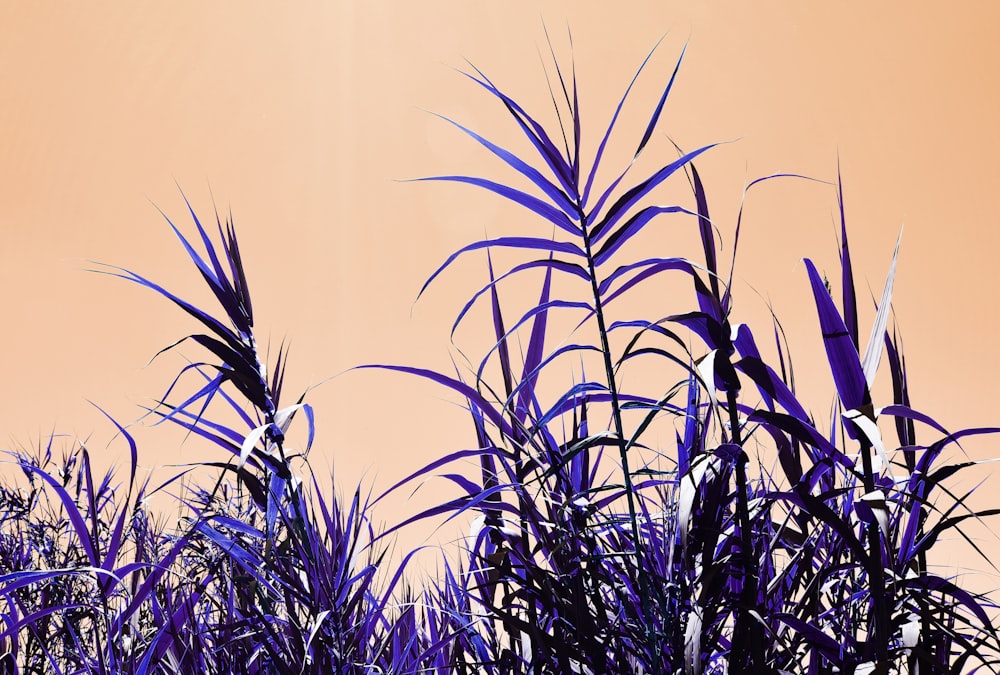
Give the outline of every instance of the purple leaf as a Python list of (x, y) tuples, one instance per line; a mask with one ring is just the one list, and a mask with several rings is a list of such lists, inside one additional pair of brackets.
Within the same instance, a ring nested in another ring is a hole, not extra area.
[(858, 353), (853, 341), (820, 276), (811, 260), (805, 259), (819, 319), (828, 360), (842, 405), (846, 410), (860, 409), (872, 405)]
[(480, 71), (474, 67), (481, 79), (467, 73), (462, 73), (500, 99), (527, 137), (555, 174), (571, 198), (577, 198), (572, 186), (576, 184), (572, 170), (565, 159), (561, 156), (549, 137), (545, 129), (533, 119), (512, 99), (503, 93)]
[(540, 189), (565, 213), (575, 212), (575, 206), (569, 199), (564, 192), (551, 183), (536, 169), (512, 153), (488, 140), (471, 130), (447, 117), (435, 113), (431, 113), (456, 127), (474, 139), (511, 167), (531, 181), (534, 185)]
[[(632, 216), (619, 228), (610, 234), (602, 246), (594, 256), (595, 265), (599, 266), (609, 261), (616, 251), (630, 239), (641, 232), (652, 219), (659, 215), (677, 213), (682, 213), (690, 215), (698, 215), (683, 207), (677, 206), (649, 206), (642, 209)], [(591, 241), (596, 241), (599, 237), (595, 235)]]
[(475, 250), (502, 247), (515, 248), (525, 250), (531, 249), (548, 251), (552, 253), (567, 253), (584, 258), (585, 254), (580, 248), (573, 244), (545, 239), (525, 237), (504, 237), (492, 240), (482, 240), (466, 246), (452, 254), (425, 282), (418, 294), (418, 299), (435, 278), (447, 268), (462, 254)]
[(857, 306), (851, 259), (849, 250), (844, 203), (843, 190), (838, 157), (838, 165), (837, 188), (841, 228), (841, 252), (840, 259), (842, 271), (842, 289), (845, 326), (855, 346), (855, 350), (860, 350), (858, 320)]
[[(602, 232), (610, 231), (620, 219), (626, 215), (631, 207), (680, 169), (685, 166), (702, 153), (718, 145), (712, 144), (698, 149), (685, 155), (660, 169), (638, 184), (628, 190), (609, 208), (607, 212), (591, 229), (591, 236), (593, 240), (599, 239)], [(599, 209), (604, 200), (610, 193), (610, 187), (596, 207), (588, 215), (588, 222), (597, 217)]]
[[(593, 164), (587, 178), (586, 185), (582, 197), (582, 203), (586, 204), (595, 178), (603, 157), (604, 152), (618, 118), (632, 88), (651, 57), (662, 40), (662, 37), (648, 53), (630, 82), (616, 107), (615, 111), (598, 147)], [(640, 144), (635, 154), (637, 156), (651, 134), (662, 105), (662, 100), (655, 112)], [(673, 77), (670, 82), (664, 95), (664, 100), (673, 82)], [(618, 179), (624, 177), (624, 173)]]
[(468, 184), (487, 190), (507, 199), (535, 213), (559, 228), (575, 236), (580, 235), (580, 227), (572, 222), (571, 217), (563, 211), (532, 195), (497, 182), (480, 178), (457, 175), (444, 175), (411, 179), (415, 181), (442, 181)]
[[(478, 299), (484, 294), (489, 292), (493, 301), (494, 317), (499, 309), (499, 299), (495, 288), (499, 282), (517, 273), (527, 270), (541, 267), (567, 273), (589, 282), (589, 277), (584, 269), (579, 265), (555, 259), (543, 259), (520, 264), (516, 266), (497, 278), (493, 278), (492, 265), (490, 261), (491, 282), (479, 290), (463, 307), (452, 326), (451, 337), (453, 338), (456, 331), (462, 321)], [(495, 337), (499, 340), (507, 331), (503, 331)]]
[(714, 226), (710, 218), (706, 194), (699, 174), (694, 164), (691, 164), (692, 178), (697, 206), (697, 213), (699, 220), (699, 229), (707, 268), (709, 272), (709, 280), (713, 296), (721, 302), (718, 283), (718, 273), (713, 228)]

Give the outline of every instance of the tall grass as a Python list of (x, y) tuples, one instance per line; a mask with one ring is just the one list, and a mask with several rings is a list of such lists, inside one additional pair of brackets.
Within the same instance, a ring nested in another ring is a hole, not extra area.
[[(469, 369), (443, 373), (408, 365), (368, 364), (431, 380), (462, 398), (468, 412), (473, 445), (420, 467), (386, 492), (438, 475), (450, 483), (452, 495), (380, 533), (373, 525), (373, 498), (358, 488), (348, 497), (325, 493), (308, 461), (315, 413), (304, 399), (283, 403), (284, 352), (270, 371), (262, 364), (245, 268), (231, 221), (205, 227), (189, 206), (194, 238), (167, 220), (219, 305), (212, 311), (193, 305), (143, 276), (115, 266), (100, 268), (170, 300), (194, 319), (199, 330), (186, 338), (206, 350), (206, 361), (186, 364), (150, 415), (182, 427), (216, 449), (216, 481), (180, 495), (184, 517), (168, 526), (146, 506), (149, 495), (173, 490), (180, 475), (153, 489), (135, 477), (139, 450), (127, 430), (111, 420), (129, 450), (128, 476), (95, 475), (86, 446), (56, 437), (37, 450), (8, 453), (10, 473), (0, 495), (0, 673), (780, 673), (998, 672), (1000, 639), (991, 622), (992, 601), (935, 572), (931, 556), (942, 536), (999, 510), (976, 511), (947, 485), (977, 462), (944, 463), (943, 451), (966, 436), (1000, 432), (984, 427), (951, 432), (911, 404), (903, 350), (890, 317), (898, 244), (864, 342), (839, 177), (840, 267), (837, 294), (811, 260), (804, 263), (836, 396), (829, 419), (816, 419), (796, 394), (787, 344), (777, 318), (760, 333), (732, 321), (733, 267), (722, 267), (706, 190), (694, 163), (711, 145), (683, 153), (659, 146), (657, 129), (682, 59), (678, 60), (639, 138), (622, 138), (615, 125), (652, 53), (629, 83), (591, 158), (585, 158), (576, 75), (556, 62), (551, 90), (559, 125), (549, 129), (477, 69), (467, 76), (505, 111), (527, 141), (521, 156), (448, 119), (498, 161), (514, 182), (454, 174), (423, 179), (469, 184), (522, 207), (534, 224), (519, 234), (475, 241), (452, 254), (430, 277), (421, 293), (464, 255), (484, 251), (488, 283), (472, 291), (453, 327), (481, 313), (490, 320), (495, 344)], [(427, 519), (471, 521), (470, 537), (442, 556), (439, 575), (420, 577), (386, 558), (391, 533)], [(633, 238), (661, 221), (697, 232), (701, 250), (698, 260), (670, 251), (638, 251)], [(644, 316), (631, 315), (619, 300), (658, 278), (680, 275), (695, 294), (643, 302)], [(502, 298), (508, 286), (539, 281), (535, 303), (514, 313)], [(633, 387), (627, 373), (644, 370), (676, 376), (652, 392)], [(658, 202), (663, 183), (686, 180), (692, 193), (686, 205)], [(617, 169), (603, 166), (609, 147), (628, 142), (634, 160)], [(892, 400), (876, 400), (873, 384), (880, 372), (892, 382)], [(491, 252), (501, 248), (523, 256), (509, 267), (496, 269)], [(655, 169), (636, 177), (639, 155), (664, 157)], [(304, 446), (294, 448), (287, 437), (292, 424), (301, 425)], [(766, 361), (756, 336), (773, 341), (776, 357)], [(665, 424), (674, 430), (669, 448), (657, 439)]]

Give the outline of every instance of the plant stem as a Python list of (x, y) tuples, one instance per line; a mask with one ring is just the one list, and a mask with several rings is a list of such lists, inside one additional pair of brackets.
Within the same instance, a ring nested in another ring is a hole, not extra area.
[(759, 575), (752, 545), (747, 494), (748, 482), (746, 471), (747, 456), (743, 449), (737, 404), (737, 389), (731, 385), (727, 390), (727, 401), (733, 443), (740, 448), (736, 463), (737, 500), (736, 505), (738, 524), (740, 531), (740, 559), (743, 575), (740, 600), (733, 635), (733, 649), (730, 656), (729, 673), (746, 672), (748, 639), (752, 650), (749, 672), (757, 673), (764, 672), (764, 636), (760, 622), (753, 617), (750, 612), (757, 602)]
[(649, 577), (645, 569), (632, 480), (628, 462), (628, 446), (625, 439), (619, 397), (608, 337), (607, 327), (593, 253), (591, 238), (586, 215), (578, 204), (589, 278), (591, 283), (594, 300), (594, 310), (597, 322), (608, 388), (611, 400), (612, 416), (620, 454), (624, 484), (634, 546), (634, 552), (640, 589), (643, 616), (646, 622), (646, 638), (652, 649), (652, 672), (656, 675), (662, 673), (659, 633), (655, 627), (651, 610)]
[[(870, 622), (869, 638), (875, 642), (876, 660), (879, 665), (887, 664), (888, 654), (888, 644), (890, 636), (888, 611), (884, 577), (882, 573), (883, 563), (881, 540), (877, 518), (875, 522), (866, 524), (870, 561), (868, 570), (869, 588), (873, 603), (874, 617)], [(875, 492), (874, 474), (871, 455), (871, 444), (862, 433), (861, 450), (863, 469), (863, 479), (866, 495)]]

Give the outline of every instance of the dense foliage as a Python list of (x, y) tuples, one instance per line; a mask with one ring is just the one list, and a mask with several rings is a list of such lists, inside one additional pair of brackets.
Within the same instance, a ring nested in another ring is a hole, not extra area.
[[(477, 69), (468, 77), (507, 111), (528, 142), (521, 157), (452, 122), (505, 165), (525, 187), (457, 174), (426, 179), (468, 183), (521, 206), (537, 224), (533, 231), (473, 242), (452, 255), (428, 280), (427, 286), (463, 255), (484, 250), (489, 281), (461, 309), (454, 327), (475, 316), (491, 317), (495, 344), (472, 368), (447, 374), (411, 366), (369, 365), (432, 380), (462, 398), (475, 434), (473, 447), (438, 458), (390, 490), (439, 474), (452, 485), (451, 497), (383, 532), (375, 532), (370, 499), (325, 494), (305, 457), (313, 438), (313, 408), (303, 400), (282, 403), (283, 354), (270, 372), (262, 365), (246, 276), (232, 223), (217, 220), (217, 240), (191, 210), (196, 239), (168, 222), (219, 303), (212, 313), (125, 269), (103, 269), (167, 297), (200, 324), (190, 339), (209, 353), (206, 361), (186, 365), (152, 413), (224, 451), (202, 465), (218, 472), (217, 481), (184, 493), (184, 517), (168, 525), (146, 503), (180, 477), (153, 489), (135, 478), (139, 450), (126, 430), (114, 423), (130, 449), (129, 476), (95, 475), (86, 446), (55, 438), (35, 451), (12, 451), (0, 500), (0, 673), (677, 673), (922, 673), (999, 671), (1000, 639), (991, 622), (992, 602), (935, 573), (930, 554), (944, 534), (995, 510), (976, 513), (945, 485), (976, 462), (943, 463), (942, 452), (965, 436), (1000, 431), (984, 428), (950, 432), (910, 404), (903, 352), (889, 321), (896, 253), (864, 343), (841, 194), (839, 292), (808, 259), (804, 266), (837, 396), (829, 420), (816, 419), (797, 397), (786, 345), (777, 319), (761, 333), (731, 322), (733, 268), (722, 269), (706, 191), (693, 162), (712, 146), (684, 152), (654, 148), (659, 123), (680, 59), (632, 152), (673, 156), (636, 180), (634, 160), (602, 184), (604, 151), (619, 140), (615, 127), (633, 84), (620, 100), (589, 164), (583, 161), (576, 75), (556, 67), (552, 90), (560, 125), (547, 129)], [(391, 531), (418, 521), (453, 519), (473, 522), (471, 537), (442, 556), (440, 576), (420, 579), (384, 561)], [(699, 234), (703, 258), (696, 260), (628, 245), (644, 228), (664, 220)], [(661, 276), (683, 275), (695, 295), (663, 297), (636, 317), (618, 300)], [(512, 313), (500, 287), (541, 278), (533, 305)], [(655, 393), (626, 387), (630, 368), (677, 374)], [(690, 205), (660, 205), (660, 185), (688, 178)], [(876, 401), (872, 384), (879, 373), (891, 379), (892, 400)], [(303, 425), (306, 447), (292, 450), (285, 436), (293, 422)], [(495, 269), (490, 251), (523, 256), (506, 269)], [(667, 447), (656, 441), (665, 419), (676, 440)], [(766, 361), (760, 335), (777, 354)]]

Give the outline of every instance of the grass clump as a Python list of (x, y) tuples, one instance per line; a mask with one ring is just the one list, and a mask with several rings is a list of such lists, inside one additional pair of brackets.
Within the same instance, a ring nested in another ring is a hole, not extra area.
[[(186, 365), (150, 414), (180, 426), (224, 452), (206, 463), (219, 477), (183, 497), (184, 516), (172, 527), (160, 522), (145, 504), (180, 476), (154, 489), (136, 479), (138, 448), (126, 430), (116, 425), (130, 452), (128, 479), (95, 476), (86, 446), (69, 443), (58, 460), (56, 439), (34, 453), (14, 452), (7, 463), (23, 473), (0, 491), (0, 672), (11, 673), (662, 673), (874, 673), (997, 672), (1000, 639), (991, 622), (992, 602), (935, 573), (929, 559), (943, 534), (998, 510), (975, 511), (946, 484), (976, 462), (944, 463), (942, 452), (966, 436), (998, 432), (994, 427), (951, 432), (911, 405), (902, 345), (889, 321), (898, 246), (866, 342), (862, 337), (839, 177), (840, 262), (838, 294), (810, 260), (804, 263), (836, 396), (830, 419), (817, 419), (797, 397), (780, 323), (763, 327), (778, 356), (766, 361), (752, 327), (733, 321), (733, 268), (722, 269), (706, 189), (694, 163), (712, 145), (673, 155), (636, 179), (639, 154), (656, 154), (655, 134), (680, 64), (679, 58), (623, 169), (603, 166), (635, 77), (620, 100), (589, 164), (583, 159), (581, 118), (575, 75), (556, 66), (552, 89), (559, 125), (548, 129), (477, 69), (467, 76), (508, 112), (529, 148), (521, 157), (453, 121), (455, 126), (497, 158), (527, 189), (481, 177), (453, 175), (423, 179), (467, 183), (515, 203), (538, 223), (532, 231), (473, 242), (453, 254), (430, 276), (424, 290), (462, 255), (485, 250), (488, 280), (458, 313), (455, 329), (482, 303), (495, 340), (480, 361), (453, 375), (405, 365), (369, 364), (431, 380), (463, 398), (475, 446), (440, 457), (389, 489), (441, 474), (454, 487), (454, 495), (380, 533), (373, 526), (372, 502), (358, 488), (349, 499), (324, 494), (307, 458), (314, 434), (314, 410), (304, 399), (283, 403), (284, 352), (269, 371), (258, 352), (250, 294), (233, 224), (217, 219), (214, 237), (188, 206), (197, 236), (192, 240), (168, 222), (219, 304), (215, 312), (195, 306), (147, 278), (117, 267), (101, 269), (164, 295), (197, 321), (200, 331), (186, 337), (207, 351), (208, 360)], [(405, 570), (415, 551), (390, 568), (385, 536), (420, 520), (471, 519), (472, 536), (443, 556), (439, 575), (416, 580)], [(666, 250), (636, 255), (635, 237), (661, 220), (697, 231), (699, 259)], [(694, 296), (661, 298), (636, 317), (621, 299), (658, 278), (681, 276)], [(535, 303), (512, 313), (500, 290), (533, 274), (541, 279)], [(659, 203), (660, 185), (686, 179), (692, 193), (686, 205)], [(627, 383), (636, 368), (675, 374), (652, 392)], [(876, 400), (873, 384), (880, 370), (892, 379), (892, 400)], [(295, 450), (285, 440), (292, 423), (304, 425), (306, 446)], [(498, 270), (491, 253), (503, 249), (522, 257)], [(665, 420), (675, 432), (670, 448), (656, 440)]]

